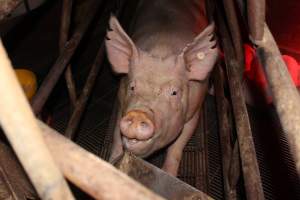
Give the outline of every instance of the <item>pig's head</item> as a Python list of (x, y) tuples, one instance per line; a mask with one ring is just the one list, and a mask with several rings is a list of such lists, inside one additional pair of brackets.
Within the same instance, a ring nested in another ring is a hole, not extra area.
[(189, 105), (191, 101), (190, 82), (206, 80), (216, 61), (218, 56), (216, 47), (216, 43), (213, 39), (213, 32), (214, 26), (210, 25), (177, 55), (168, 56), (163, 58), (152, 56), (146, 52), (138, 48), (124, 31), (115, 17), (111, 17), (110, 22), (110, 26), (111, 30), (107, 33), (106, 47), (109, 61), (112, 65), (113, 71), (120, 74), (127, 74), (126, 78), (122, 80), (124, 84), (121, 84), (120, 93), (122, 113), (122, 117), (119, 125), (120, 127), (123, 145), (126, 149), (141, 157), (145, 157), (173, 141), (178, 136), (184, 125), (190, 116)]

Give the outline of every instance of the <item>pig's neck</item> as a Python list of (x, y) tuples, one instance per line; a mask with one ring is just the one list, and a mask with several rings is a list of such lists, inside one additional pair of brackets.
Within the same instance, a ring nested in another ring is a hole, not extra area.
[(198, 33), (202, 31), (207, 24), (204, 12), (204, 0), (151, 0), (153, 1), (143, 0), (139, 6), (138, 11), (133, 29), (133, 33), (132, 37), (136, 45), (141, 49), (156, 57), (167, 57), (175, 54), (179, 54), (186, 45), (193, 40), (193, 39)]

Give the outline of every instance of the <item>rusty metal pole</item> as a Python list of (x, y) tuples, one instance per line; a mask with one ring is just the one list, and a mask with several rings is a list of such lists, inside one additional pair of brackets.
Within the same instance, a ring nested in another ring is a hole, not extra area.
[(16, 9), (18, 5), (19, 6), (22, 2), (22, 0), (0, 0), (0, 21), (2, 20), (8, 15)]
[(11, 65), (11, 64), (0, 39), (0, 91), (1, 95), (0, 102), (0, 123), (9, 141), (28, 175), (41, 198), (49, 200), (52, 199), (65, 200), (70, 200), (74, 199), (61, 173), (54, 163), (53, 159), (44, 142), (40, 129), (32, 112)]
[(52, 67), (44, 80), (38, 90), (36, 94), (33, 98), (31, 104), (32, 104), (32, 108), (35, 114), (39, 114), (41, 111), (49, 96), (60, 77), (70, 60), (79, 44), (83, 36), (97, 12), (99, 7), (102, 3), (102, 1), (101, 0), (97, 0), (90, 6), (90, 11), (86, 17), (86, 21), (85, 22), (80, 24), (80, 25), (71, 38), (66, 44), (64, 49)]
[(39, 126), (43, 131), (43, 135), (46, 142), (57, 163), (66, 177), (73, 183), (81, 189), (96, 199), (107, 200), (121, 200), (125, 199), (136, 200), (163, 200), (163, 198), (155, 194), (140, 184), (118, 170), (115, 167), (85, 150), (46, 125), (43, 122), (39, 121)]
[[(73, 139), (75, 131), (76, 131), (79, 125), (80, 121), (81, 118), (86, 106), (87, 102), (92, 91), (94, 85), (102, 63), (103, 63), (104, 53), (105, 46), (103, 41), (98, 51), (94, 62), (91, 68), (88, 76), (83, 89), (82, 93), (79, 98), (77, 102), (74, 110), (69, 121), (65, 132), (65, 136), (68, 138)], [(120, 15), (121, 12), (125, 1), (121, 1), (123, 2), (120, 2), (119, 7), (116, 12), (116, 16)]]
[(239, 70), (241, 74), (240, 75), (242, 79), (242, 76), (244, 68), (244, 56), (243, 43), (241, 35), (241, 30), (239, 24), (236, 10), (234, 1), (232, 0), (223, 0), (224, 8), (227, 20), (226, 20), (228, 24), (230, 32), (230, 35), (233, 43), (235, 55), (238, 62), (238, 70)]
[(265, 15), (265, 10), (266, 5), (265, 0), (247, 0), (247, 8), (248, 22), (249, 30), (250, 34), (249, 37), (254, 43), (257, 41), (261, 41), (264, 35), (264, 31)]
[(226, 200), (233, 200), (237, 199), (236, 194), (236, 188), (231, 187), (230, 181), (230, 169), (232, 157), (232, 153), (233, 151), (231, 145), (231, 126), (228, 113), (230, 108), (229, 107), (229, 103), (225, 96), (224, 91), (224, 83), (225, 79), (220, 65), (216, 65), (213, 75), (213, 80), (215, 91), (215, 95), (217, 107), (219, 127), (220, 140), (222, 156), (222, 162), (223, 178), (225, 197)]
[(233, 45), (230, 39), (229, 32), (225, 25), (224, 19), (221, 13), (219, 6), (217, 6), (217, 15), (218, 23), (220, 31), (222, 44), (225, 55), (225, 60), (229, 82), (230, 91), (237, 134), (241, 159), (244, 182), (246, 192), (246, 196), (248, 200), (264, 200), (264, 195), (260, 175), (259, 169), (256, 156), (255, 148), (252, 136), (249, 119), (246, 106), (244, 97), (241, 85), (241, 79), (240, 74), (238, 70), (238, 63), (235, 57), (233, 50)]
[[(61, 54), (63, 50), (67, 41), (68, 41), (70, 28), (72, 11), (73, 1), (74, 0), (63, 0), (62, 3), (62, 15), (61, 19), (60, 36), (59, 44), (60, 48), (60, 52)], [(76, 88), (72, 73), (71, 66), (70, 64), (69, 64), (66, 69), (65, 74), (65, 78), (70, 100), (73, 106), (75, 106), (77, 97), (76, 94)]]
[(104, 45), (103, 42), (96, 56), (95, 62), (93, 64), (91, 68), (87, 79), (82, 92), (77, 102), (76, 103), (75, 109), (73, 112), (69, 121), (65, 132), (65, 136), (68, 138), (73, 139), (74, 135), (75, 132), (78, 127), (79, 123), (87, 102), (91, 93), (96, 80), (96, 78), (98, 74), (102, 64), (104, 55)]
[(300, 96), (296, 88), (293, 83), (288, 70), (274, 39), (267, 25), (265, 23), (264, 30), (264, 35), (261, 41), (256, 43), (258, 47), (257, 51), (260, 61), (264, 67), (266, 74), (273, 96), (276, 109), (283, 128), (287, 136), (288, 142), (289, 140), (290, 149), (296, 163), (296, 167), (300, 177)]

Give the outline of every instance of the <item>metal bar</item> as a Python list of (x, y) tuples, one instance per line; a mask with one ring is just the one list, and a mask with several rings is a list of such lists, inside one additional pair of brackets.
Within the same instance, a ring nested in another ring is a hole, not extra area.
[[(84, 86), (83, 91), (78, 100), (76, 103), (75, 109), (69, 121), (65, 132), (65, 136), (68, 138), (73, 139), (75, 131), (76, 131), (79, 125), (81, 117), (85, 109), (88, 100), (91, 93), (101, 66), (104, 56), (104, 48), (105, 50), (104, 42), (102, 42), (100, 47), (96, 56), (96, 58), (90, 70), (88, 77)], [(123, 2), (120, 2), (116, 11), (116, 16), (118, 16), (121, 12), (125, 1), (121, 1)]]
[[(67, 41), (68, 41), (70, 28), (71, 16), (72, 12), (73, 0), (63, 0), (62, 5), (62, 15), (61, 19), (60, 36), (59, 44), (60, 48), (60, 52), (61, 54), (63, 50)], [(76, 88), (72, 73), (71, 66), (70, 64), (69, 64), (66, 69), (65, 74), (65, 78), (70, 100), (73, 106), (75, 106), (77, 97), (76, 94)]]
[(77, 96), (76, 87), (72, 72), (71, 65), (68, 65), (65, 72), (64, 76), (66, 81), (66, 84), (68, 91), (71, 103), (74, 107), (76, 106)]
[(255, 44), (255, 41), (260, 41), (263, 39), (264, 33), (265, 14), (265, 10), (266, 4), (265, 0), (247, 0), (247, 8), (248, 22), (249, 30), (250, 34), (249, 37)]
[(244, 181), (245, 188), (246, 192), (246, 196), (248, 200), (263, 200), (264, 196), (256, 155), (255, 148), (252, 136), (249, 119), (246, 106), (244, 97), (241, 85), (241, 79), (240, 75), (238, 71), (238, 64), (235, 58), (233, 50), (233, 46), (230, 39), (229, 33), (225, 25), (224, 19), (221, 15), (221, 12), (219, 6), (217, 6), (218, 11), (217, 12), (218, 26), (220, 30), (221, 38), (223, 49), (225, 53), (225, 61), (227, 70), (227, 74), (229, 81), (230, 92), (232, 103), (235, 122), (239, 145)]
[(141, 159), (134, 156), (133, 154), (125, 153), (119, 162), (115, 163), (118, 169), (134, 179), (138, 181), (158, 194), (162, 196), (167, 199), (176, 200), (213, 200), (212, 198), (203, 192), (170, 175), (164, 171), (147, 162), (146, 162)]
[(89, 25), (94, 17), (97, 13), (98, 9), (102, 2), (101, 0), (98, 0), (91, 4), (90, 11), (86, 17), (84, 22), (80, 24), (77, 30), (66, 44), (64, 49), (60, 55), (42, 83), (36, 94), (33, 98), (32, 103), (32, 108), (35, 114), (39, 114), (47, 100), (50, 94), (60, 77), (64, 70), (66, 66), (69, 62), (80, 42)]
[(241, 79), (243, 74), (244, 68), (244, 55), (243, 44), (242, 40), (240, 27), (239, 24), (236, 10), (235, 5), (233, 0), (223, 0), (224, 4), (225, 12), (230, 32), (230, 36), (232, 40), (234, 48), (235, 55), (238, 63), (238, 69), (240, 73), (240, 74)]
[(247, 199), (252, 200), (257, 200), (264, 199), (264, 197), (260, 175), (256, 155), (255, 148), (252, 136), (249, 119), (241, 85), (240, 76), (236, 68), (238, 64), (233, 60), (228, 60), (227, 65), (228, 75), (232, 102), (235, 119), (239, 144), (240, 153), (241, 157), (243, 174), (244, 174), (245, 186), (247, 195)]
[(222, 163), (223, 177), (225, 197), (226, 200), (232, 200), (236, 199), (236, 188), (231, 186), (229, 179), (230, 179), (229, 173), (230, 169), (232, 153), (231, 140), (231, 127), (229, 118), (228, 114), (229, 110), (229, 105), (228, 101), (225, 96), (224, 91), (224, 83), (225, 79), (220, 65), (216, 65), (213, 76), (213, 80), (215, 91), (215, 95), (216, 99), (218, 116), (219, 128), (220, 140), (222, 156)]
[(121, 200), (125, 199), (136, 200), (163, 200), (163, 198), (155, 194), (140, 184), (118, 170), (113, 166), (85, 150), (46, 125), (43, 122), (39, 121), (39, 126), (43, 131), (43, 135), (46, 142), (57, 163), (66, 177), (73, 183), (81, 189), (96, 199), (107, 200)]
[(96, 78), (101, 67), (102, 61), (103, 63), (104, 53), (104, 44), (103, 42), (100, 48), (97, 53), (95, 61), (91, 68), (87, 79), (85, 84), (81, 95), (76, 103), (75, 109), (69, 121), (65, 132), (65, 136), (68, 138), (73, 139), (74, 135), (75, 132), (78, 127), (79, 123), (87, 102), (91, 93), (96, 80)]
[(8, 57), (5, 51), (1, 41), (0, 42), (0, 91), (1, 95), (0, 102), (0, 123), (9, 141), (28, 175), (36, 189), (39, 195), (43, 199), (74, 199), (60, 171), (56, 166), (50, 153), (46, 147), (40, 130), (24, 94), (19, 84)]
[(240, 177), (240, 162), (239, 147), (237, 139), (234, 144), (233, 151), (232, 151), (230, 164), (229, 173), (228, 178), (229, 176), (229, 184), (231, 188), (236, 188), (238, 181)]
[(4, 19), (4, 18), (15, 10), (22, 2), (22, 0), (0, 0), (0, 21)]
[(274, 104), (276, 108), (278, 114), (283, 128), (287, 136), (289, 143), (291, 152), (294, 158), (299, 176), (300, 176), (300, 96), (296, 88), (293, 83), (288, 70), (285, 63), (282, 59), (281, 54), (267, 25), (265, 23), (264, 30), (264, 35), (262, 41), (256, 43), (258, 46), (257, 53), (259, 57), (260, 61), (264, 67), (266, 74), (273, 96), (274, 100)]

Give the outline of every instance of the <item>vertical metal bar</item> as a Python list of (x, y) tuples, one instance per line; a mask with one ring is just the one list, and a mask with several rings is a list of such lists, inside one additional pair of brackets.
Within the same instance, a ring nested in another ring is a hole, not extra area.
[(91, 93), (96, 80), (96, 78), (101, 67), (102, 61), (103, 63), (104, 51), (104, 44), (103, 42), (96, 56), (95, 62), (92, 66), (85, 84), (81, 95), (76, 103), (75, 109), (69, 121), (65, 132), (65, 136), (73, 140), (74, 134), (78, 126), (87, 102)]
[(265, 10), (266, 4), (265, 0), (247, 0), (247, 7), (248, 23), (250, 35), (249, 36), (251, 40), (255, 43), (255, 41), (260, 41), (263, 39), (264, 33), (265, 14)]
[[(59, 44), (60, 48), (60, 52), (61, 54), (63, 50), (65, 46), (65, 45), (68, 40), (70, 28), (71, 18), (72, 12), (73, 0), (63, 0), (62, 5), (62, 15), (61, 19), (60, 36)], [(77, 97), (76, 94), (76, 88), (72, 73), (71, 66), (70, 64), (69, 64), (66, 69), (65, 74), (65, 78), (68, 91), (71, 102), (73, 106), (75, 106)]]
[(230, 36), (232, 40), (234, 48), (235, 55), (238, 63), (238, 66), (237, 66), (240, 73), (240, 77), (242, 78), (242, 76), (244, 68), (244, 55), (243, 44), (242, 40), (240, 27), (239, 24), (236, 10), (234, 1), (232, 0), (223, 0), (224, 4), (225, 12), (230, 32)]
[(22, 90), (15, 75), (10, 62), (0, 39), (0, 91), (1, 95), (0, 102), (0, 123), (7, 137), (23, 166), (41, 198), (46, 199), (70, 200), (74, 198), (67, 185), (67, 184), (58, 168), (56, 166), (45, 144), (39, 127)]
[(83, 36), (97, 12), (99, 7), (102, 3), (102, 1), (100, 0), (96, 0), (90, 7), (90, 11), (86, 17), (84, 23), (80, 24), (80, 25), (77, 30), (66, 44), (64, 49), (52, 67), (38, 90), (36, 95), (33, 98), (31, 104), (32, 102), (32, 108), (35, 114), (37, 114), (41, 111), (49, 96), (60, 77), (64, 70), (66, 66), (69, 62), (80, 42)]
[(244, 184), (245, 186), (247, 199), (252, 200), (263, 200), (264, 196), (256, 155), (255, 148), (252, 136), (249, 119), (245, 102), (244, 96), (242, 91), (240, 74), (238, 71), (238, 64), (236, 59), (232, 50), (233, 46), (230, 39), (229, 33), (225, 25), (224, 19), (222, 15), (219, 6), (217, 6), (217, 15), (218, 23), (220, 31), (222, 44), (225, 54), (225, 60), (229, 82), (230, 92), (232, 103), (234, 116), (238, 138), (244, 180)]
[(231, 187), (229, 174), (232, 157), (231, 136), (231, 127), (229, 118), (228, 114), (229, 108), (229, 104), (225, 96), (224, 91), (224, 80), (225, 82), (224, 74), (222, 74), (222, 70), (220, 65), (217, 65), (214, 72), (213, 77), (217, 107), (219, 127), (220, 140), (222, 156), (222, 162), (223, 178), (225, 197), (226, 200), (232, 200), (236, 199), (236, 189), (233, 187)]
[(267, 25), (265, 23), (264, 30), (264, 35), (261, 41), (256, 43), (259, 46), (257, 50), (260, 61), (264, 67), (271, 90), (273, 95), (274, 101), (275, 106), (281, 122), (283, 128), (287, 136), (289, 143), (291, 152), (296, 162), (296, 165), (299, 176), (300, 176), (300, 96), (296, 88), (293, 83), (286, 65), (282, 59), (281, 54)]
[[(75, 131), (76, 131), (79, 125), (81, 117), (83, 113), (90, 95), (92, 91), (94, 85), (103, 60), (104, 54), (104, 42), (102, 42), (101, 46), (98, 51), (96, 58), (90, 70), (88, 77), (84, 86), (83, 91), (78, 100), (76, 103), (75, 109), (69, 121), (65, 132), (65, 136), (71, 139), (73, 139)], [(123, 7), (123, 5), (125, 1), (121, 1), (119, 7), (116, 12), (117, 17), (120, 13)]]
[(232, 189), (235, 188), (236, 188), (238, 181), (240, 177), (240, 162), (239, 145), (237, 139), (234, 144), (233, 150), (232, 151), (230, 164), (229, 173), (228, 178), (229, 176), (229, 184)]

